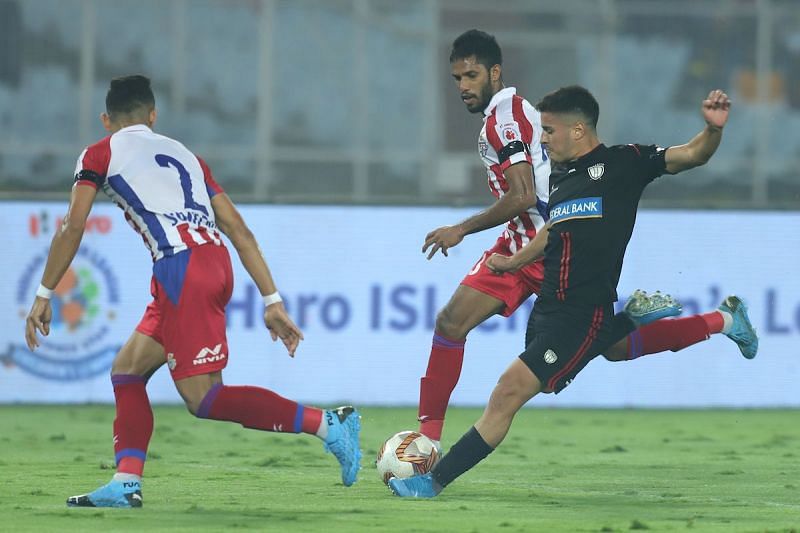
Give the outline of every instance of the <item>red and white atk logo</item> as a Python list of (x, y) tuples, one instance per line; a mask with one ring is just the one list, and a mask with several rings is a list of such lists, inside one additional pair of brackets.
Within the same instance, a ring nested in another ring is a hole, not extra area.
[(221, 353), (222, 343), (216, 345), (213, 349), (204, 346), (193, 360), (193, 365), (198, 365), (220, 361), (226, 358), (226, 354)]

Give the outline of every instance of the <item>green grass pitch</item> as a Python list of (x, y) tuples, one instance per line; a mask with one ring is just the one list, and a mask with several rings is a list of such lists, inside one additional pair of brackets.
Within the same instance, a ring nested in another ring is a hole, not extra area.
[[(341, 531), (471, 531), (602, 532), (630, 530), (748, 532), (800, 531), (800, 412), (789, 410), (702, 411), (523, 409), (504, 444), (484, 462), (454, 483), (437, 500), (402, 500), (391, 495), (377, 477), (373, 462), (378, 445), (393, 432), (415, 427), (413, 409), (362, 408), (364, 464), (358, 483), (349, 489), (340, 484), (338, 465), (314, 437), (255, 432), (233, 424), (193, 419), (182, 407), (155, 407), (156, 426), (145, 474), (143, 510), (67, 509), (64, 503), (66, 496), (87, 491), (107, 481), (114, 471), (111, 438), (113, 406), (4, 406), (0, 408), (0, 531), (311, 531), (329, 533)], [(450, 409), (444, 444), (450, 446), (481, 413), (477, 409)]]

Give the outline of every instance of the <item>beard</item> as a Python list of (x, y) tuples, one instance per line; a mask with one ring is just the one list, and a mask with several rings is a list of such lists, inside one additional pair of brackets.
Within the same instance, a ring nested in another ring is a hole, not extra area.
[(470, 113), (476, 114), (483, 113), (488, 105), (493, 95), (491, 93), (491, 85), (488, 83), (482, 87), (479, 93), (475, 95), (475, 102), (468, 104), (465, 102), (467, 109)]

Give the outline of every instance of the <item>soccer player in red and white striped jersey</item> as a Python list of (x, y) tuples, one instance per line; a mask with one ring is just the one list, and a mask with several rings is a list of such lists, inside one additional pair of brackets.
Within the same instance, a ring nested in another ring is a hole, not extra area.
[(224, 311), (233, 290), (232, 267), (228, 251), (220, 236), (220, 231), (230, 239), (247, 271), (265, 299), (264, 322), (274, 340), (281, 339), (292, 357), (303, 335), (287, 313), (257, 241), (236, 208), (213, 177), (208, 165), (179, 142), (151, 131), (156, 118), (155, 101), (148, 77), (130, 76), (111, 80), (102, 121), (110, 135), (85, 149), (79, 158), (67, 216), (53, 239), (39, 289), (26, 322), (26, 341), (31, 351), (38, 346), (37, 332), (47, 336), (52, 314), (50, 304), (52, 293), (77, 252), (88, 216), (99, 188), (123, 210), (125, 218), (142, 237), (153, 259), (151, 290), (153, 297), (135, 331), (117, 355), (112, 366), (111, 377), (116, 403), (114, 442), (117, 470), (111, 482), (88, 494), (68, 498), (67, 505), (86, 507), (142, 507), (141, 479), (154, 421), (146, 389), (148, 378), (165, 363), (189, 411), (199, 418), (237, 422), (245, 427), (265, 431), (315, 434), (340, 462), (343, 485), (355, 483), (360, 457), (358, 412), (349, 406), (325, 411), (293, 402), (265, 388), (223, 385), (222, 372), (229, 358)]
[(467, 235), (504, 224), (505, 228), (492, 248), (486, 251), (462, 281), (450, 300), (437, 316), (432, 347), (426, 374), (421, 380), (419, 413), (420, 431), (435, 441), (440, 441), (447, 404), (460, 375), (466, 336), (471, 330), (496, 313), (509, 317), (530, 295), (538, 292), (543, 278), (542, 262), (533, 263), (515, 272), (500, 276), (488, 270), (484, 261), (494, 253), (512, 255), (531, 241), (546, 222), (550, 169), (546, 153), (540, 144), (541, 126), (538, 111), (513, 88), (504, 86), (502, 74), (502, 53), (494, 37), (480, 30), (469, 30), (454, 41), (450, 57), (451, 73), (467, 110), (483, 117), (483, 124), (478, 139), (478, 152), (486, 168), (489, 188), (496, 200), (489, 208), (457, 224), (438, 228), (427, 235), (422, 250), (430, 260), (438, 250), (444, 255)]

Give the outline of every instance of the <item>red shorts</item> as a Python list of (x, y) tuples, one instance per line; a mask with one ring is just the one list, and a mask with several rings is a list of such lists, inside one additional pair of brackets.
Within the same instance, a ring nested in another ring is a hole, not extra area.
[(151, 285), (152, 302), (148, 305), (136, 331), (149, 336), (164, 346), (168, 366), (174, 380), (219, 371), (226, 366), (228, 358), (225, 308), (232, 294), (233, 276), (230, 257), (225, 247), (212, 244), (205, 244), (159, 260), (154, 264)]
[(543, 261), (537, 261), (524, 267), (516, 272), (508, 272), (501, 274), (495, 274), (485, 266), (485, 261), (494, 253), (508, 256), (512, 255), (509, 246), (510, 241), (501, 235), (492, 248), (486, 251), (475, 265), (460, 283), (505, 302), (505, 307), (501, 314), (506, 317), (510, 316), (519, 306), (533, 294), (539, 294), (544, 275)]

